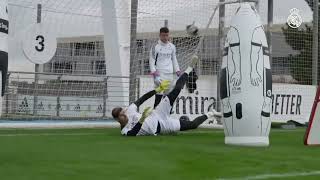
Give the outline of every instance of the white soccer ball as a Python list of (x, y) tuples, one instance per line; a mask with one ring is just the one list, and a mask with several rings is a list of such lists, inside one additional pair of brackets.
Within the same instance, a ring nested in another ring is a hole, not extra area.
[(186, 31), (188, 35), (193, 36), (197, 36), (199, 31), (198, 27), (196, 25), (195, 27), (195, 22), (194, 22), (191, 24), (186, 26)]

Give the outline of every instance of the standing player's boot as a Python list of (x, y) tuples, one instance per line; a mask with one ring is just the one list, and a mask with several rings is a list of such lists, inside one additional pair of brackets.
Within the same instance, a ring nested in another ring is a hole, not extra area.
[(198, 77), (194, 68), (193, 69), (188, 75), (188, 80), (187, 85), (186, 83), (189, 93), (195, 93), (193, 92), (197, 89), (197, 85), (196, 82), (198, 79)]

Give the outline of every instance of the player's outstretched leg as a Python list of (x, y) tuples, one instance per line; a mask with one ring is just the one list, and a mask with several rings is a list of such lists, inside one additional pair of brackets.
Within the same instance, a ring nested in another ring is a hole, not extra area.
[(190, 72), (191, 72), (198, 61), (198, 57), (196, 56), (194, 56), (191, 63), (181, 76), (179, 78), (176, 82), (176, 84), (174, 88), (167, 96), (168, 97), (170, 101), (170, 105), (173, 106), (174, 102), (183, 88), (188, 79), (188, 76)]
[(218, 112), (214, 110), (211, 111), (204, 115), (200, 116), (196, 118), (192, 121), (191, 121), (184, 119), (180, 119), (180, 131), (184, 131), (188, 130), (195, 129), (200, 125), (206, 120), (209, 119), (213, 119), (220, 118), (222, 117), (222, 113)]
[(184, 131), (188, 130), (195, 129), (206, 120), (208, 119), (207, 115), (204, 115), (200, 116), (196, 118), (192, 121), (186, 120), (187, 119), (182, 119), (178, 120), (180, 121), (180, 131)]

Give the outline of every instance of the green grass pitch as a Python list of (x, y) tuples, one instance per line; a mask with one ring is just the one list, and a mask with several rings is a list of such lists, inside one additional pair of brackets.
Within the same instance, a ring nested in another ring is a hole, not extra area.
[(270, 134), (271, 146), (263, 148), (226, 146), (224, 142), (224, 135), (222, 130), (206, 130), (202, 129), (170, 136), (140, 137), (124, 137), (120, 135), (119, 129), (93, 129), (19, 130), (9, 130), (2, 129), (0, 133), (0, 180), (7, 180), (119, 180), (175, 180), (183, 180), (192, 179), (196, 180), (223, 179), (227, 180), (238, 179), (320, 179), (320, 147), (307, 147), (303, 145), (303, 138), (305, 129), (287, 130), (272, 129)]

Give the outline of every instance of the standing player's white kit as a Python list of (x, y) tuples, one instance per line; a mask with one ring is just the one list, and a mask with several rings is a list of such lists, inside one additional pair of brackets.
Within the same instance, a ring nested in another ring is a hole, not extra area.
[(264, 30), (259, 16), (255, 8), (248, 3), (241, 3), (231, 21), (230, 27), (225, 42), (221, 71), (221, 87), (220, 92), (223, 108), (223, 120), (226, 144), (253, 146), (269, 146), (269, 135), (271, 124), (270, 118), (271, 108), (272, 84), (272, 78), (269, 57), (269, 50)]
[(0, 69), (1, 73), (0, 74), (1, 78), (0, 76), (1, 83), (0, 81), (1, 89), (0, 87), (1, 92), (0, 101), (0, 114), (1, 116), (2, 102), (2, 98), (4, 94), (6, 79), (7, 72), (8, 68), (8, 34), (9, 30), (8, 11), (7, 7), (8, 3), (7, 0), (1, 0), (0, 3)]

